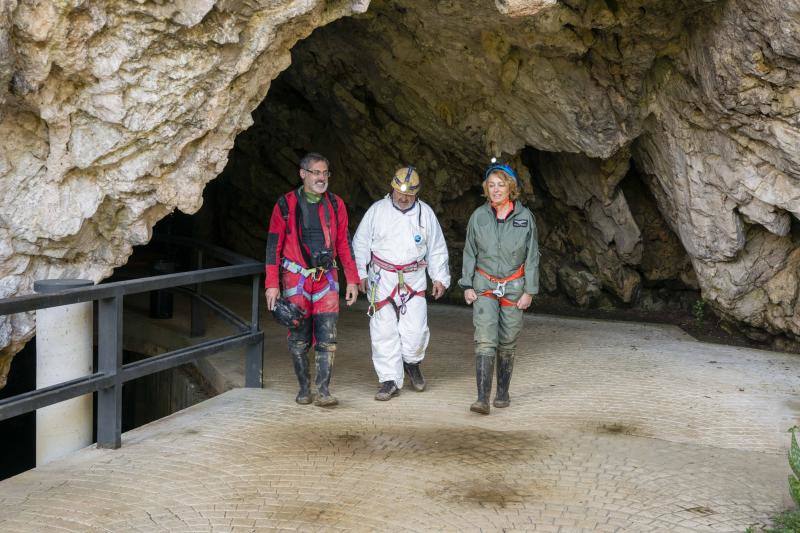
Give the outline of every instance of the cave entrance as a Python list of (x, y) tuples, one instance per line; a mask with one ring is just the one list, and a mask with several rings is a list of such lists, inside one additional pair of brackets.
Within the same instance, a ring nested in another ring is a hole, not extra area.
[[(621, 87), (637, 83), (640, 91), (658, 82), (671, 67), (656, 55), (634, 63), (625, 58), (634, 46), (660, 51), (670, 39), (679, 39), (703, 9), (685, 7), (679, 12), (662, 3), (617, 4), (581, 2), (559, 4), (554, 16), (503, 17), (492, 3), (375, 1), (365, 14), (339, 20), (321, 28), (293, 47), (291, 65), (272, 81), (267, 95), (252, 115), (255, 123), (237, 137), (224, 171), (205, 188), (203, 208), (193, 216), (175, 214), (163, 220), (154, 230), (204, 239), (252, 257), (263, 258), (268, 220), (277, 196), (298, 185), (297, 165), (304, 152), (319, 151), (332, 160), (330, 190), (346, 199), (353, 232), (366, 208), (388, 191), (388, 178), (399, 165), (414, 164), (424, 179), (421, 198), (435, 209), (449, 244), (453, 274), (460, 272), (466, 219), (482, 201), (480, 177), (491, 156), (497, 156), (517, 167), (525, 184), (523, 199), (537, 215), (542, 253), (542, 293), (536, 300), (537, 310), (568, 314), (600, 309), (621, 318), (691, 322), (697, 313), (711, 315), (701, 298), (693, 264), (663, 213), (665, 198), (640, 139), (642, 132), (630, 102), (643, 95), (626, 94)], [(684, 25), (670, 25), (658, 40), (646, 28), (677, 17)], [(460, 298), (457, 289), (450, 292), (455, 302)]]
[[(664, 318), (666, 312), (695, 319), (712, 311), (703, 307), (692, 262), (662, 212), (664, 203), (637, 137), (643, 132), (635, 104), (666, 79), (670, 60), (694, 17), (703, 16), (703, 6), (676, 8), (677, 2), (561, 1), (555, 14), (519, 18), (500, 16), (520, 2), (493, 2), (375, 0), (366, 14), (343, 19), (319, 29), (292, 49), (292, 65), (272, 82), (266, 98), (253, 113), (254, 125), (238, 136), (225, 170), (205, 189), (203, 209), (191, 216), (175, 213), (158, 224), (154, 232), (193, 236), (256, 258), (263, 257), (268, 217), (278, 196), (297, 185), (297, 162), (306, 151), (320, 151), (332, 160), (331, 190), (344, 198), (350, 210), (352, 231), (369, 205), (387, 192), (389, 177), (397, 166), (415, 164), (423, 178), (422, 198), (436, 209), (451, 251), (451, 270), (457, 278), (467, 218), (481, 202), (480, 177), (493, 154), (515, 165), (524, 180), (524, 200), (537, 215), (542, 253), (542, 294), (536, 299), (535, 310), (567, 314), (588, 308), (631, 319)], [(127, 268), (152, 264), (157, 256), (154, 244), (137, 250)]]
[[(238, 136), (224, 172), (206, 187), (203, 209), (192, 217), (177, 214), (162, 221), (155, 231), (186, 234), (216, 243), (254, 258), (263, 258), (268, 220), (277, 197), (298, 184), (297, 165), (304, 152), (319, 151), (331, 160), (330, 190), (344, 198), (350, 211), (352, 231), (370, 204), (387, 193), (389, 177), (398, 166), (414, 164), (424, 179), (421, 197), (435, 209), (448, 241), (453, 274), (460, 272), (466, 220), (483, 200), (479, 180), (490, 156), (497, 155), (517, 166), (525, 184), (523, 199), (537, 213), (542, 251), (542, 294), (538, 305), (562, 313), (574, 306), (591, 309), (638, 309), (651, 312), (688, 312), (700, 296), (688, 256), (660, 212), (647, 175), (635, 163), (630, 143), (604, 157), (576, 154), (601, 151), (617, 142), (607, 131), (593, 132), (586, 123), (580, 137), (544, 140), (536, 147), (520, 143), (525, 121), (532, 120), (521, 105), (539, 89), (523, 79), (543, 67), (537, 54), (523, 54), (522, 40), (534, 38), (524, 21), (499, 16), (491, 4), (470, 11), (454, 3), (449, 9), (436, 2), (405, 3), (377, 1), (366, 14), (340, 20), (318, 30), (292, 49), (292, 65), (272, 82), (266, 98), (253, 113), (254, 124)], [(578, 60), (565, 52), (565, 57), (547, 57), (562, 68), (575, 68)], [(574, 110), (552, 110), (545, 123), (554, 123)], [(537, 27), (563, 39), (577, 39), (576, 34)], [(560, 133), (575, 135), (577, 123)], [(518, 114), (523, 124), (508, 123)], [(480, 69), (469, 63), (481, 59)]]

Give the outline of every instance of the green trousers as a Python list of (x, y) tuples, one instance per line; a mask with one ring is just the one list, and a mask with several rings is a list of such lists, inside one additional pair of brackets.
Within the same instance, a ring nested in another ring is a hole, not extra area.
[[(495, 354), (498, 350), (502, 351), (513, 352), (523, 325), (523, 311), (513, 306), (501, 306), (498, 300), (480, 295), (481, 290), (478, 290), (478, 298), (473, 304), (473, 322), (475, 330), (474, 337), (476, 354)], [(516, 302), (522, 294), (522, 283), (509, 282), (505, 297)]]

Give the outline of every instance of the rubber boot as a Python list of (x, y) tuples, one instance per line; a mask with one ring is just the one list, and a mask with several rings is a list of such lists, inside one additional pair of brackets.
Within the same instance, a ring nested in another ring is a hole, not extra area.
[(403, 362), (404, 369), (409, 378), (413, 389), (418, 392), (424, 391), (426, 387), (426, 383), (423, 375), (422, 375), (419, 363), (409, 363)]
[(332, 374), (334, 359), (334, 352), (320, 351), (316, 351), (316, 378), (315, 382), (317, 389), (317, 395), (314, 401), (315, 405), (325, 407), (338, 405), (338, 400), (329, 393), (329, 386)]
[(499, 349), (497, 355), (497, 381), (496, 394), (493, 403), (494, 407), (499, 408), (504, 408), (510, 405), (509, 389), (514, 365), (515, 354), (514, 350), (507, 350)]
[(494, 354), (484, 353), (480, 353), (476, 355), (476, 378), (478, 397), (477, 401), (470, 406), (471, 411), (482, 414), (490, 414), (489, 398), (491, 393), (492, 379), (494, 371), (494, 362), (495, 358)]
[(294, 370), (298, 380), (300, 388), (296, 398), (296, 403), (304, 405), (312, 403), (312, 396), (310, 390), (310, 368), (306, 351), (301, 353), (292, 353)]

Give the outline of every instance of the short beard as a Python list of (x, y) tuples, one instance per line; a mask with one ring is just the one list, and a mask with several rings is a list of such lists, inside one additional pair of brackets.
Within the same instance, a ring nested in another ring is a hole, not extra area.
[(404, 208), (403, 208), (399, 205), (398, 204), (393, 197), (391, 197), (391, 201), (394, 207), (398, 210), (403, 213), (407, 212), (412, 209), (415, 205), (417, 201), (417, 197), (410, 203), (408, 207)]

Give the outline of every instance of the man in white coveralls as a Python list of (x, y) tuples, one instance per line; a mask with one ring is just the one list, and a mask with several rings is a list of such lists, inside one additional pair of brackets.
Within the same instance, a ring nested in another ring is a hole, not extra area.
[(431, 207), (417, 198), (420, 187), (420, 178), (413, 166), (399, 168), (391, 180), (392, 191), (369, 208), (359, 226), (353, 240), (353, 248), (360, 281), (359, 289), (366, 293), (369, 301), (370, 331), (373, 364), (380, 382), (380, 388), (374, 399), (385, 401), (398, 394), (403, 385), (404, 372), (408, 374), (413, 388), (421, 393), (426, 386), (420, 368), (429, 340), (425, 291), (427, 286), (426, 268), (433, 282), (432, 295), (436, 300), (443, 295), (451, 280), (448, 263), (448, 253), (441, 228)]

